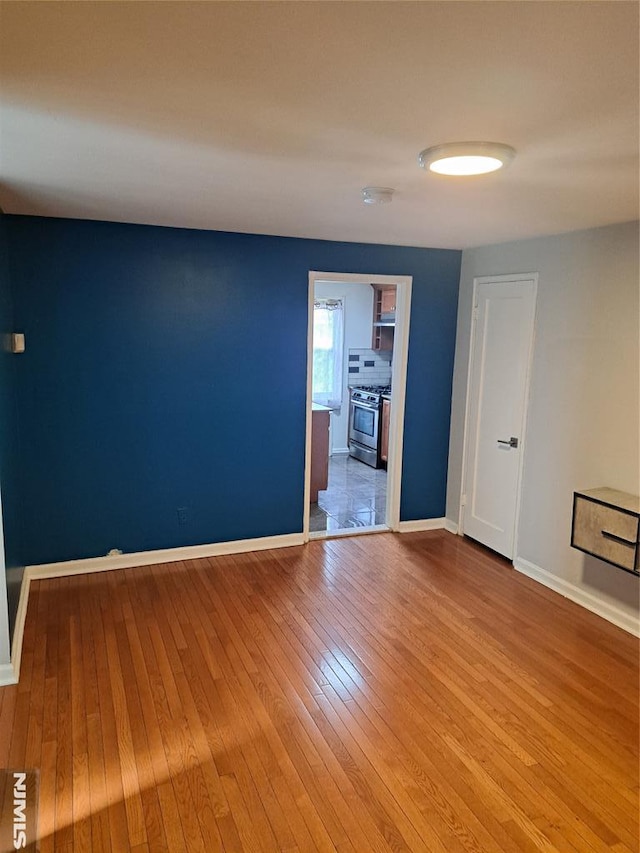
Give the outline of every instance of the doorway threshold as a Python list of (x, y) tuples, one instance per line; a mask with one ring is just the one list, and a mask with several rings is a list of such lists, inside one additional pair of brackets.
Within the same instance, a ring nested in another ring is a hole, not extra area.
[(353, 527), (327, 531), (315, 531), (309, 533), (309, 540), (327, 539), (389, 532), (391, 528), (385, 524), (363, 527)]

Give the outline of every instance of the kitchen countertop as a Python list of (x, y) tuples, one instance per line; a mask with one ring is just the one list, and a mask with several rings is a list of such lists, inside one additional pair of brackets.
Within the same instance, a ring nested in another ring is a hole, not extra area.
[(312, 402), (312, 412), (321, 411), (325, 411), (330, 412), (331, 410), (330, 408), (323, 405)]

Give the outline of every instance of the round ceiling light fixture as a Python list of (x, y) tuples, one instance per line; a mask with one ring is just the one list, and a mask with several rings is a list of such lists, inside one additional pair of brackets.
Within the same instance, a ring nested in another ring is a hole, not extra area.
[(394, 189), (386, 187), (375, 187), (374, 186), (362, 188), (362, 199), (364, 203), (370, 205), (390, 203), (394, 193)]
[(515, 150), (507, 144), (487, 142), (463, 142), (459, 143), (448, 143), (428, 148), (422, 151), (417, 158), (421, 167), (440, 174), (455, 176), (465, 176), (485, 174), (495, 171), (505, 166), (512, 161), (515, 156)]

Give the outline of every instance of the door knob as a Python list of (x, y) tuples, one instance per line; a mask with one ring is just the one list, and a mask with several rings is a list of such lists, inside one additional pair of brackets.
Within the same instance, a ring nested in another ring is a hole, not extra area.
[(497, 440), (497, 443), (510, 446), (510, 447), (517, 448), (518, 446), (518, 438), (514, 437), (512, 437), (508, 440)]

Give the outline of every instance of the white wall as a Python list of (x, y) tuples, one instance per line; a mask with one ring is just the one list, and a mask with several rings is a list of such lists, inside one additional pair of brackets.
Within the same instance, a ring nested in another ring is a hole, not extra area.
[(315, 285), (314, 295), (319, 298), (344, 299), (344, 363), (343, 386), (343, 404), (340, 415), (331, 412), (331, 452), (348, 452), (347, 434), (348, 428), (348, 404), (349, 400), (348, 389), (349, 378), (348, 369), (348, 352), (350, 348), (366, 348), (371, 346), (372, 338), (373, 304), (374, 291), (371, 285), (356, 283), (324, 283), (320, 282)]
[(536, 327), (524, 461), (521, 510), (517, 557), (555, 576), (608, 607), (620, 610), (626, 619), (638, 614), (638, 578), (569, 547), (573, 490), (605, 485), (636, 494), (639, 490), (639, 414), (638, 315), (639, 307), (638, 222), (463, 251), (454, 375), (447, 508), (447, 517), (457, 523), (459, 509), (465, 400), (469, 352), (473, 280), (475, 276), (539, 272)]

